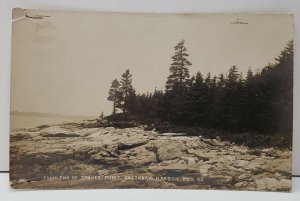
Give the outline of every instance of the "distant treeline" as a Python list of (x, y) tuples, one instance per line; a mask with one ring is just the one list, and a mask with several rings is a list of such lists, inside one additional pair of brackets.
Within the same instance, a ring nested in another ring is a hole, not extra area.
[(190, 76), (189, 68), (192, 64), (188, 59), (189, 55), (183, 41), (180, 41), (175, 47), (175, 53), (172, 59), (173, 61), (170, 68), (170, 74), (167, 78), (165, 91), (156, 90), (152, 93), (136, 94), (132, 84), (132, 76), (129, 70), (122, 74), (120, 83), (117, 79), (113, 80), (109, 93), (108, 100), (113, 102), (113, 114), (117, 114), (117, 111), (143, 119), (156, 119), (178, 125), (221, 129), (235, 132), (246, 131), (251, 131), (268, 134), (280, 133), (291, 138), (292, 128), (293, 104), (293, 41), (289, 42), (286, 47), (278, 56), (275, 63), (267, 65), (259, 71), (254, 72), (250, 68), (244, 78), (239, 72), (236, 66), (232, 66), (226, 74), (221, 74), (218, 76), (212, 76), (209, 72), (205, 77), (199, 72), (195, 75)]

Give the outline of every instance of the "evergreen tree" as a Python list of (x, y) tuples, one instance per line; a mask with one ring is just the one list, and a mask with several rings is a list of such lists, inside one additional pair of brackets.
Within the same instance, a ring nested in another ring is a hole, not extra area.
[(189, 74), (189, 68), (187, 68), (193, 64), (186, 58), (190, 55), (188, 53), (187, 55), (187, 50), (185, 46), (184, 45), (185, 40), (183, 40), (180, 42), (174, 47), (175, 51), (175, 54), (176, 55), (172, 56), (173, 63), (172, 63), (170, 68), (169, 69), (171, 74), (168, 77), (168, 79), (166, 83), (166, 89), (168, 90), (172, 90), (175, 84), (183, 85), (188, 79), (190, 75)]
[(172, 57), (173, 61), (170, 68), (169, 67), (170, 73), (168, 77), (166, 84), (166, 95), (162, 104), (166, 106), (165, 111), (165, 117), (170, 121), (174, 123), (187, 120), (186, 112), (184, 108), (186, 103), (186, 98), (188, 93), (188, 89), (191, 84), (191, 80), (188, 78), (190, 77), (189, 73), (189, 69), (188, 67), (192, 65), (190, 61), (189, 62), (187, 58), (189, 55), (185, 46), (184, 45), (184, 40), (180, 41), (174, 48), (176, 53)]
[[(212, 127), (216, 126), (217, 119), (219, 118), (217, 110), (219, 109), (217, 105), (218, 96), (217, 85), (217, 77), (215, 76), (212, 77), (214, 78), (211, 78), (208, 84), (207, 97), (206, 115), (207, 117), (206, 126), (208, 127)], [(210, 72), (208, 76), (210, 77)]]
[(151, 116), (154, 117), (161, 118), (163, 114), (161, 113), (163, 113), (162, 109), (163, 105), (163, 99), (164, 95), (163, 91), (157, 90), (156, 89), (151, 97), (152, 98), (150, 110)]
[(225, 126), (225, 109), (224, 105), (225, 91), (226, 79), (223, 73), (221, 73), (217, 79), (217, 81), (214, 96), (214, 100), (212, 104), (214, 104), (212, 114), (212, 118), (213, 120), (212, 125), (216, 127), (217, 128), (224, 128)]
[(134, 103), (135, 99), (135, 90), (133, 89), (132, 82), (132, 76), (130, 73), (129, 69), (128, 69), (122, 74), (121, 81), (121, 85), (120, 90), (122, 94), (122, 101), (121, 106), (122, 104), (122, 109), (123, 113), (124, 113), (128, 112)]
[(232, 66), (229, 70), (229, 72), (227, 80), (227, 87), (235, 87), (237, 82), (239, 78), (239, 75), (238, 70), (236, 66)]
[(113, 110), (112, 114), (115, 114), (118, 107), (120, 107), (120, 106), (122, 99), (120, 88), (120, 84), (118, 80), (116, 79), (114, 80), (113, 80), (109, 91), (108, 94), (109, 92), (108, 100), (113, 102)]
[(219, 89), (220, 88), (224, 88), (226, 83), (226, 79), (223, 73), (222, 72), (219, 76), (217, 85)]
[(254, 75), (253, 76), (253, 72), (251, 68), (249, 68), (247, 72), (246, 80), (250, 80), (253, 79)]
[(293, 119), (293, 68), (294, 54), (293, 41), (289, 41), (286, 47), (280, 54), (276, 59), (278, 63), (275, 65), (275, 69), (277, 70), (282, 83), (280, 86), (278, 95), (279, 95), (276, 105), (276, 110), (279, 115), (279, 120), (280, 124), (278, 125), (278, 129), (283, 132), (287, 135), (290, 145), (292, 141)]
[(238, 92), (239, 74), (236, 66), (232, 66), (229, 70), (225, 86), (224, 103), (225, 123), (225, 127), (228, 129), (237, 130), (238, 128), (240, 108), (238, 107), (239, 103), (239, 99), (238, 95), (239, 91)]
[(243, 125), (247, 128), (258, 128), (259, 122), (257, 122), (258, 117), (257, 119), (258, 114), (260, 114), (263, 108), (259, 108), (262, 104), (262, 100), (263, 92), (261, 89), (260, 81), (259, 76), (258, 74), (254, 74), (251, 68), (248, 68), (246, 79), (244, 85), (245, 103), (243, 111), (243, 115), (242, 119)]
[(204, 80), (202, 75), (199, 71), (195, 76), (195, 80), (193, 84), (188, 92), (188, 94), (186, 102), (185, 109), (187, 112), (188, 120), (191, 122), (187, 123), (197, 127), (204, 124), (203, 123), (205, 118), (205, 109), (206, 99), (204, 94), (205, 88)]

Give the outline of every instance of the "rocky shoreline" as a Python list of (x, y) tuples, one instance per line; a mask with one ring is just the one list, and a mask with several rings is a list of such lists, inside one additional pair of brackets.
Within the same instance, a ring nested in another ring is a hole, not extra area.
[(10, 158), (11, 178), (12, 188), (172, 188), (195, 189), (225, 189), (271, 191), (291, 191), (291, 178), (292, 158), (291, 151), (287, 149), (271, 148), (251, 148), (226, 141), (222, 141), (218, 138), (210, 139), (200, 136), (187, 136), (179, 133), (159, 133), (153, 130), (145, 130), (142, 125), (133, 124), (127, 128), (117, 128), (112, 125), (99, 126), (96, 121), (86, 121), (82, 122), (40, 126), (35, 128), (12, 130), (11, 135)]

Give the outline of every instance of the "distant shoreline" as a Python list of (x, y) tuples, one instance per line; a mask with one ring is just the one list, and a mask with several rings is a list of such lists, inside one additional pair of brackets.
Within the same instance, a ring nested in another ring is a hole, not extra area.
[(19, 116), (28, 116), (33, 117), (50, 118), (60, 118), (77, 119), (87, 119), (96, 118), (96, 116), (92, 116), (76, 115), (68, 115), (53, 113), (35, 112), (26, 112), (12, 111), (11, 110), (10, 115)]

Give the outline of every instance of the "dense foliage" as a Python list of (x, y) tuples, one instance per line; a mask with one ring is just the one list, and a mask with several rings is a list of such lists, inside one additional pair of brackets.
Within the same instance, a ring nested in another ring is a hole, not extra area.
[(199, 71), (196, 75), (190, 76), (188, 68), (192, 65), (188, 58), (187, 50), (183, 40), (175, 46), (175, 53), (172, 58), (173, 62), (170, 68), (170, 74), (167, 79), (165, 92), (156, 90), (152, 93), (140, 94), (136, 94), (131, 84), (131, 78), (132, 76), (128, 70), (123, 74), (121, 84), (116, 80), (113, 81), (108, 100), (114, 101), (114, 114), (118, 108), (124, 113), (137, 116), (142, 119), (154, 119), (179, 125), (196, 127), (215, 128), (231, 131), (252, 131), (269, 134), (272, 133), (280, 133), (287, 136), (291, 141), (292, 125), (293, 99), (293, 41), (289, 42), (286, 48), (282, 51), (274, 64), (270, 64), (266, 66), (259, 71), (253, 72), (253, 69), (249, 69), (245, 78), (239, 72), (237, 66), (232, 66), (225, 75), (213, 76), (209, 73), (204, 77)]

